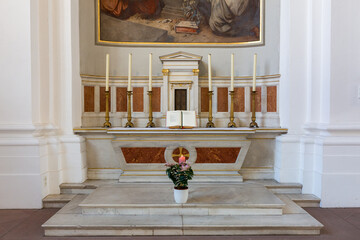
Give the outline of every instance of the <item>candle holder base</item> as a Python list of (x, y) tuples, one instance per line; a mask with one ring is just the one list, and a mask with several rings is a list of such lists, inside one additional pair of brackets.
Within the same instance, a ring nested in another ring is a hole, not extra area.
[(206, 128), (215, 128), (215, 124), (211, 121), (210, 121), (206, 124)]
[(151, 121), (150, 120), (147, 124), (146, 128), (154, 128), (155, 127), (155, 123)]
[(249, 127), (252, 128), (259, 128), (258, 124), (254, 121), (252, 122), (251, 122)]
[(112, 124), (111, 123), (107, 121), (107, 123), (106, 121), (103, 125), (104, 128), (108, 128), (112, 127)]
[(127, 122), (125, 126), (125, 128), (133, 128), (134, 126), (135, 125), (131, 122)]
[(235, 123), (236, 122), (231, 121), (233, 122), (229, 122), (228, 124), (228, 128), (236, 128), (237, 127)]

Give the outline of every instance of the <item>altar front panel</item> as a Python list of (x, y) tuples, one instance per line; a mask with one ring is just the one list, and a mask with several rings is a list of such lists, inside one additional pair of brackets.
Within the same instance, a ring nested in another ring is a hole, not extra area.
[(210, 130), (206, 129), (202, 132), (189, 130), (185, 135), (183, 130), (173, 131), (166, 129), (161, 129), (164, 131), (137, 129), (128, 129), (120, 128), (122, 133), (118, 133), (116, 129), (79, 129), (75, 131), (86, 138), (87, 148), (88, 179), (116, 179), (125, 171), (134, 171), (147, 172), (152, 171), (160, 173), (164, 173), (165, 169), (164, 162), (174, 163), (177, 158), (172, 156), (179, 153), (179, 147), (184, 148), (183, 153), (189, 153), (189, 162), (192, 164), (195, 171), (232, 171), (239, 172), (246, 179), (273, 179), (274, 175), (275, 141), (275, 137), (286, 132), (286, 129), (266, 129), (250, 130), (237, 135), (229, 134), (230, 129), (226, 129), (229, 133), (223, 133), (221, 129)]

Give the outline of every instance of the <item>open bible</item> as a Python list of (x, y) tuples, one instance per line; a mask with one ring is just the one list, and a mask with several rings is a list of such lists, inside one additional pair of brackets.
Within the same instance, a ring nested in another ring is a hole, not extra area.
[(196, 115), (195, 111), (168, 111), (167, 113), (166, 122), (166, 126), (169, 128), (193, 128), (197, 126), (196, 121)]

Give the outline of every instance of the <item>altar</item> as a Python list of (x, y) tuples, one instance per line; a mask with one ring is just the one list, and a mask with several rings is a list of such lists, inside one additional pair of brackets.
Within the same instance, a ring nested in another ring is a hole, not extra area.
[(223, 128), (209, 129), (205, 128), (185, 129), (151, 128), (113, 128), (109, 129), (99, 128), (87, 129), (75, 129), (76, 133), (86, 138), (88, 153), (88, 178), (93, 179), (114, 179), (119, 178), (120, 182), (140, 182), (147, 181), (162, 182), (167, 181), (164, 164), (177, 162), (179, 155), (183, 154), (192, 166), (195, 172), (194, 181), (226, 181), (243, 182), (243, 175), (248, 179), (273, 179), (274, 150), (273, 146), (275, 137), (287, 132), (287, 129), (259, 128)]

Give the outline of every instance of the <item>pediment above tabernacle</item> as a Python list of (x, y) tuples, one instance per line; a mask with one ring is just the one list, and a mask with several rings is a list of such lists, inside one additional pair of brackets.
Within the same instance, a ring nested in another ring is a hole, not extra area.
[(202, 60), (202, 56), (197, 55), (185, 52), (179, 51), (181, 52), (178, 52), (166, 55), (160, 56), (160, 60), (163, 61), (180, 61), (201, 61)]

